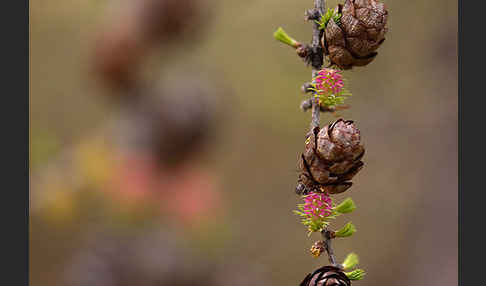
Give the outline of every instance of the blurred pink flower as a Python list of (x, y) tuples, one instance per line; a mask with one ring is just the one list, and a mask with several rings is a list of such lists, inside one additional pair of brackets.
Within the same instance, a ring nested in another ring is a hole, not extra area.
[(127, 156), (119, 160), (112, 177), (112, 184), (110, 184), (110, 188), (115, 198), (124, 202), (137, 204), (150, 199), (156, 184), (156, 176), (154, 162), (149, 158), (141, 156)]
[(120, 159), (113, 177), (110, 190), (113, 198), (126, 207), (133, 206), (139, 209), (154, 207), (167, 216), (172, 218), (175, 222), (190, 225), (199, 224), (208, 219), (210, 220), (218, 216), (222, 210), (222, 196), (217, 178), (210, 172), (201, 166), (197, 166), (192, 162), (173, 168), (163, 169), (159, 166), (149, 157), (131, 155)]
[(162, 208), (169, 212), (167, 213), (181, 222), (191, 224), (198, 224), (205, 220), (217, 217), (222, 210), (221, 194), (215, 177), (207, 171), (200, 169), (188, 169), (181, 170), (177, 176), (176, 180), (169, 185), (165, 185), (166, 191), (161, 193), (164, 203)]

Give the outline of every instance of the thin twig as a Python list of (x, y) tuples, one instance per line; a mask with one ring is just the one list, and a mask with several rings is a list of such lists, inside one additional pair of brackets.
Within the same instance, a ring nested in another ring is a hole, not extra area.
[[(318, 23), (314, 22), (313, 24), (312, 47), (313, 54), (312, 65), (312, 78), (316, 77), (323, 64), (322, 49), (320, 42), (322, 32)], [(311, 130), (320, 125), (320, 108), (319, 99), (313, 95), (312, 100), (312, 111)], [(314, 9), (319, 12), (320, 15), (324, 15), (325, 7), (326, 5), (325, 0), (314, 0)], [(313, 55), (320, 55), (317, 57)]]
[(321, 233), (324, 239), (324, 245), (325, 249), (328, 254), (328, 258), (330, 263), (334, 266), (338, 266), (336, 263), (336, 261), (331, 243), (332, 238), (331, 235), (331, 231), (330, 231), (326, 228)]
[[(319, 71), (322, 67), (324, 59), (322, 55), (322, 48), (320, 40), (322, 36), (322, 32), (318, 23), (314, 21), (313, 25), (312, 48), (313, 53), (314, 53), (312, 61), (312, 80), (316, 77)], [(316, 127), (320, 126), (320, 116), (321, 108), (319, 100), (314, 93), (312, 96), (312, 108), (311, 131)], [(326, 228), (322, 233), (324, 240), (325, 248), (328, 255), (329, 262), (336, 267), (336, 261), (331, 243), (331, 232)], [(319, 12), (319, 15), (324, 15), (326, 7), (326, 0), (314, 0), (314, 9)]]
[[(321, 114), (322, 113), (327, 112), (331, 113), (335, 113), (336, 111), (345, 110), (350, 108), (350, 105), (342, 105), (330, 107), (331, 106), (325, 106), (321, 104), (320, 107)], [(305, 112), (310, 109), (312, 108), (312, 98), (308, 98), (310, 99), (303, 100), (300, 105), (300, 109)]]

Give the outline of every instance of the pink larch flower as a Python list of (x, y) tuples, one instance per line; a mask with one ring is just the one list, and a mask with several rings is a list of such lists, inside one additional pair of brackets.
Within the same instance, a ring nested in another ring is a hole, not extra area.
[(315, 86), (317, 95), (325, 96), (333, 94), (334, 95), (339, 95), (343, 91), (344, 85), (343, 76), (341, 71), (333, 69), (324, 68), (318, 72), (318, 74), (315, 79)]
[(304, 202), (302, 211), (311, 218), (324, 218), (332, 214), (332, 201), (328, 194), (324, 193), (315, 193), (313, 192), (308, 195), (304, 196)]

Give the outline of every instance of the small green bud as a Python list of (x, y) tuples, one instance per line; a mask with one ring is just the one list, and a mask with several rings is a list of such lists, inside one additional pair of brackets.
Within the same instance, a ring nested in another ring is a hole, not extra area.
[(335, 237), (348, 237), (355, 233), (356, 231), (356, 227), (350, 222), (347, 223), (347, 224), (337, 231), (334, 233)]
[(280, 27), (274, 32), (274, 38), (283, 43), (293, 47), (296, 48), (297, 48), (302, 45), (297, 41), (292, 38)]
[(359, 259), (357, 255), (354, 253), (350, 253), (346, 258), (342, 264), (344, 270), (350, 269), (354, 267), (359, 263)]
[(335, 207), (334, 208), (335, 211), (340, 214), (349, 213), (355, 210), (356, 208), (356, 206), (354, 202), (351, 198), (346, 198), (342, 203)]
[(366, 273), (364, 270), (360, 269), (356, 269), (356, 270), (349, 272), (345, 272), (345, 275), (351, 280), (359, 280), (363, 279)]

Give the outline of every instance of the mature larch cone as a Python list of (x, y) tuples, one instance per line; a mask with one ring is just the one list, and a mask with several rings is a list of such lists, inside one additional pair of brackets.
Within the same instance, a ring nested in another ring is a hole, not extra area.
[(349, 278), (338, 268), (333, 266), (325, 266), (318, 269), (312, 273), (307, 275), (305, 279), (301, 282), (300, 286), (350, 286), (351, 282)]
[(352, 121), (348, 120), (340, 119), (323, 128), (315, 127), (306, 141), (305, 152), (301, 155), (300, 168), (301, 172), (296, 190), (297, 194), (306, 194), (313, 191), (320, 192), (327, 192), (330, 194), (335, 194), (344, 192), (353, 184), (349, 181), (355, 176), (364, 165), (361, 159), (363, 157), (365, 150), (360, 140), (360, 132)]
[(388, 13), (384, 4), (374, 0), (346, 0), (344, 5), (338, 5), (335, 12), (343, 14), (338, 24), (331, 18), (326, 27), (322, 40), (326, 55), (328, 55), (331, 62), (342, 69), (350, 69), (354, 66), (364, 66), (368, 64), (375, 58), (377, 54), (376, 50), (385, 40), (384, 36), (387, 30), (386, 25)]

